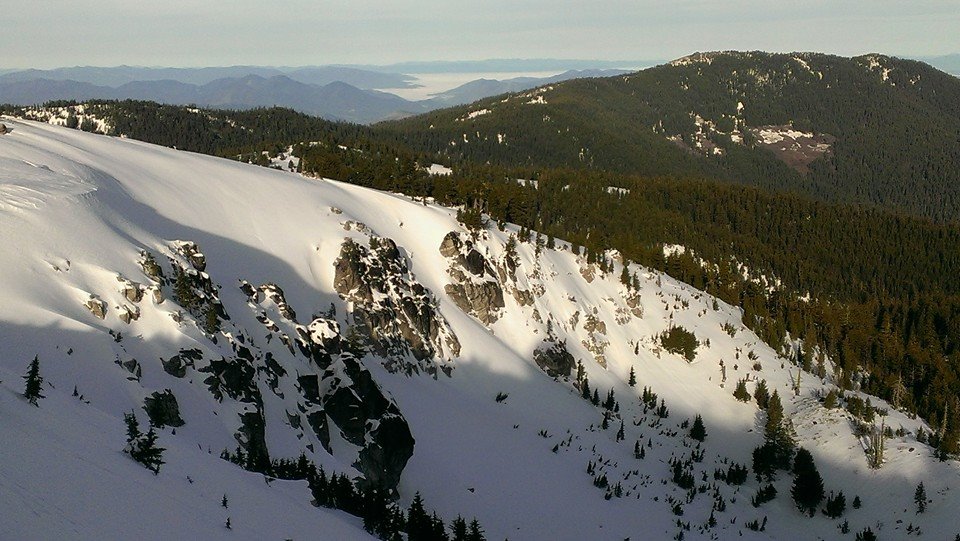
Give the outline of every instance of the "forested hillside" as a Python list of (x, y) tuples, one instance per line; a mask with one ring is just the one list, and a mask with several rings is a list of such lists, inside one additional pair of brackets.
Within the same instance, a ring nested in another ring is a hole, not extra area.
[(804, 194), (826, 200), (877, 204), (942, 221), (960, 219), (960, 105), (960, 80), (922, 63), (876, 55), (848, 58), (821, 54), (700, 53), (630, 75), (558, 83), (525, 93), (486, 99), (477, 103), (378, 126), (379, 130), (443, 160), (604, 170), (645, 175), (692, 175)]

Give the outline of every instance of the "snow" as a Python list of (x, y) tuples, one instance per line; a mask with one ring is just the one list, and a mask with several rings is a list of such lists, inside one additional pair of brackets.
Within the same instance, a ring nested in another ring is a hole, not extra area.
[(468, 112), (464, 117), (456, 119), (458, 121), (462, 121), (471, 120), (491, 113), (491, 110), (485, 108), (477, 110)]
[(796, 130), (790, 128), (767, 127), (758, 129), (758, 134), (765, 144), (774, 144), (782, 141), (788, 138), (794, 140), (805, 138), (813, 138), (815, 134)]
[[(801, 444), (812, 452), (828, 489), (845, 491), (851, 533), (870, 525), (882, 539), (906, 538), (906, 523), (920, 524), (929, 539), (949, 539), (959, 532), (954, 513), (960, 503), (960, 467), (954, 462), (939, 463), (913, 435), (925, 424), (891, 408), (885, 424), (907, 429), (907, 436), (887, 441), (887, 464), (871, 470), (847, 413), (823, 409), (813, 397), (832, 387), (831, 379), (803, 374), (800, 397), (790, 391), (796, 367), (743, 326), (739, 310), (658, 272), (631, 263), (640, 288), (632, 294), (619, 282), (623, 262), (611, 251), (614, 270), (604, 276), (562, 241), (552, 250), (519, 241), (516, 288), (532, 292), (532, 305), (520, 305), (506, 289), (500, 318), (488, 327), (459, 309), (443, 291), (452, 280), (438, 247), (448, 231), (463, 231), (451, 209), (401, 196), (111, 137), (5, 118), (12, 130), (0, 144), (0, 332), (0, 438), (0, 538), (295, 538), (365, 539), (359, 520), (339, 512), (312, 508), (304, 482), (266, 481), (218, 458), (219, 450), (234, 447), (238, 401), (215, 401), (195, 370), (182, 380), (167, 375), (157, 361), (183, 348), (199, 348), (207, 358), (229, 353), (225, 334), (216, 345), (190, 321), (175, 323), (176, 302), (140, 301), (141, 318), (127, 325), (116, 317), (126, 303), (118, 277), (149, 285), (137, 261), (140, 249), (171, 257), (176, 239), (198, 243), (231, 321), (230, 328), (274, 352), (290, 373), (308, 374), (317, 369), (285, 353), (278, 341), (265, 346), (258, 309), (277, 325), (286, 325), (275, 304), (250, 305), (237, 283), (277, 283), (297, 314), (325, 314), (333, 303), (339, 327), (348, 328), (347, 306), (333, 290), (334, 263), (345, 236), (364, 244), (372, 233), (394, 239), (419, 283), (432, 292), (462, 347), (450, 377), (392, 374), (372, 355), (363, 362), (407, 418), (417, 444), (399, 485), (402, 505), (420, 491), (427, 505), (449, 521), (458, 514), (478, 517), (491, 540), (673, 538), (678, 518), (693, 525), (685, 539), (755, 539), (836, 538), (838, 521), (800, 516), (789, 499), (790, 475), (780, 474), (777, 499), (756, 510), (748, 501), (759, 485), (751, 475), (743, 487), (717, 486), (728, 504), (713, 530), (698, 531), (711, 512), (711, 493), (696, 495), (681, 518), (672, 515), (666, 497), (686, 500), (686, 492), (670, 482), (668, 459), (691, 453), (679, 423), (700, 413), (708, 430), (704, 462), (695, 464), (698, 480), (730, 460), (749, 465), (763, 419), (755, 405), (737, 402), (731, 394), (738, 379), (763, 379), (782, 396)], [(156, 477), (123, 454), (123, 413), (135, 409), (143, 421), (142, 398), (169, 387), (176, 394), (186, 426), (160, 430), (167, 463)], [(552, 380), (533, 363), (532, 353), (547, 335), (547, 324), (584, 366), (592, 388), (615, 391), (625, 423), (626, 441), (615, 442), (616, 426), (600, 431), (601, 411), (580, 398), (570, 382)], [(328, 470), (351, 472), (356, 449), (334, 436), (332, 456), (321, 449), (310, 432), (298, 433), (284, 421), (298, 390), (282, 387), (285, 398), (263, 390), (271, 457), (294, 457), (302, 451)], [(674, 324), (691, 330), (701, 343), (693, 363), (661, 349), (657, 336)], [(19, 397), (22, 374), (35, 354), (47, 383), (38, 409)], [(482, 232), (475, 247), (491, 262), (503, 261), (508, 236), (519, 228)], [(584, 469), (589, 461), (600, 462), (611, 483), (621, 481), (629, 496), (607, 500)], [(636, 397), (645, 385), (664, 399), (671, 413), (657, 428)], [(912, 512), (913, 489), (922, 480), (932, 501), (924, 516)], [(100, 321), (82, 305), (91, 293), (106, 302), (107, 316)], [(143, 369), (139, 380), (114, 362), (134, 357)], [(653, 441), (644, 461), (632, 458), (634, 441)], [(766, 532), (750, 532), (744, 522), (769, 516)], [(640, 383), (636, 389), (625, 384), (632, 366)], [(854, 494), (865, 500), (862, 510), (848, 509)], [(89, 405), (69, 396), (75, 385)], [(681, 246), (665, 246), (664, 255), (686, 250)], [(332, 331), (315, 326), (313, 337)], [(231, 508), (219, 507), (225, 492)], [(234, 529), (222, 527), (229, 515)]]
[(449, 167), (440, 164), (432, 163), (427, 169), (428, 174), (433, 175), (450, 175), (453, 173), (453, 169)]

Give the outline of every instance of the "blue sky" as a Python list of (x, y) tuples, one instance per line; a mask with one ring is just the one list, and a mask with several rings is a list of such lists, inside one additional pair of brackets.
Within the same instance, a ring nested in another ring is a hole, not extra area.
[(3, 0), (0, 39), (0, 66), (9, 68), (123, 64), (164, 66), (255, 65), (312, 65), (338, 63), (386, 64), (414, 60), (464, 60), (498, 58), (560, 58), (622, 60), (672, 59), (696, 51), (735, 49), (779, 51), (808, 50), (848, 55), (875, 52), (906, 56), (933, 56), (960, 52), (960, 0), (827, 0), (765, 1), (645, 0), (577, 1), (561, 0), (409, 1), (369, 1), (282, 0), (269, 2), (249, 0), (207, 1), (167, 0), (149, 3), (135, 0)]

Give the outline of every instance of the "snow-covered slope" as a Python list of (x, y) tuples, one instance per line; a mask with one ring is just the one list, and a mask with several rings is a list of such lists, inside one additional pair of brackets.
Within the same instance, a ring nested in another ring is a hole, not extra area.
[[(272, 459), (306, 456), (326, 469), (396, 484), (403, 506), (418, 492), (442, 517), (477, 516), (491, 539), (719, 538), (836, 538), (845, 519), (852, 534), (869, 526), (884, 539), (905, 538), (918, 524), (928, 539), (947, 539), (960, 532), (955, 516), (960, 467), (936, 461), (915, 436), (922, 423), (890, 408), (884, 424), (906, 434), (887, 440), (884, 467), (871, 470), (850, 414), (819, 404), (831, 381), (804, 372), (799, 396), (791, 388), (798, 369), (741, 325), (739, 311), (665, 275), (631, 264), (637, 288), (623, 286), (619, 259), (606, 275), (560, 240), (553, 249), (522, 241), (508, 249), (515, 227), (472, 235), (456, 221), (456, 211), (399, 195), (31, 122), (3, 119), (12, 131), (0, 139), (0, 414), (0, 538), (103, 537), (364, 538), (360, 519), (312, 506), (305, 481), (266, 481), (218, 457), (241, 446)], [(796, 510), (789, 496), (791, 475), (780, 472), (777, 499), (755, 509), (749, 501), (760, 485), (752, 476), (739, 488), (713, 478), (731, 462), (749, 465), (752, 450), (762, 441), (764, 413), (732, 397), (736, 382), (747, 377), (750, 391), (759, 378), (780, 393), (800, 444), (813, 452), (828, 491), (843, 490), (849, 506), (843, 519), (807, 518)], [(159, 429), (167, 463), (157, 477), (124, 455), (123, 413), (133, 410), (145, 421), (144, 402), (169, 389), (184, 425)], [(670, 458), (688, 459), (697, 447), (682, 426), (700, 413), (708, 431), (701, 461), (690, 461), (697, 488), (690, 492), (672, 482)], [(613, 393), (620, 409), (601, 430), (605, 410), (581, 398), (572, 360), (581, 360), (590, 388)], [(658, 335), (674, 326), (692, 331), (700, 343), (692, 362), (662, 348)], [(34, 356), (39, 356), (45, 396), (35, 409), (22, 398), (22, 377)], [(649, 386), (670, 411), (662, 419), (638, 397)], [(914, 487), (922, 481), (932, 502), (923, 515), (915, 514)], [(745, 523), (766, 518), (764, 532), (750, 531)], [(637, 440), (646, 446), (643, 460), (633, 457)], [(864, 502), (861, 509), (849, 508), (855, 494)], [(626, 385), (632, 366), (639, 384)], [(554, 355), (563, 343), (572, 356)]]

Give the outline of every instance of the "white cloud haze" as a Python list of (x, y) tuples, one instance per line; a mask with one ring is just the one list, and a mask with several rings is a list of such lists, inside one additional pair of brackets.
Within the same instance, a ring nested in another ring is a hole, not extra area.
[(110, 0), (7, 0), (2, 3), (3, 22), (0, 34), (1, 67), (53, 67), (75, 65), (140, 65), (195, 66), (248, 64), (269, 65), (309, 65), (339, 63), (387, 64), (400, 61), (505, 58), (563, 58), (629, 60), (674, 58), (695, 51), (726, 49), (783, 51), (808, 50), (850, 55), (872, 51), (918, 57), (960, 52), (960, 12), (956, 0), (914, 0), (910, 2), (887, 0), (799, 0), (791, 2), (748, 0), (715, 1), (697, 0), (617, 0), (593, 2), (563, 0), (413, 1), (319, 1), (291, 0), (269, 3), (250, 0), (145, 2)]

